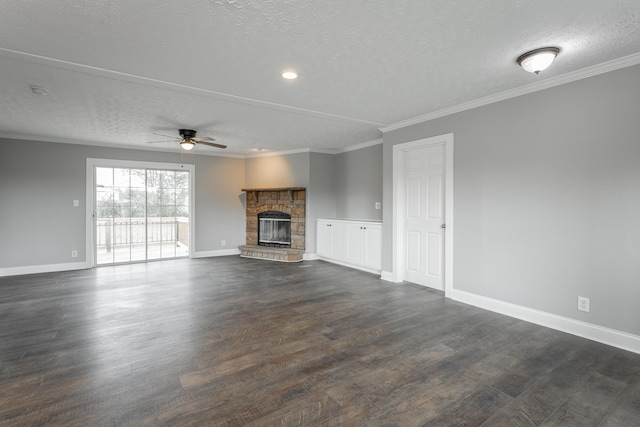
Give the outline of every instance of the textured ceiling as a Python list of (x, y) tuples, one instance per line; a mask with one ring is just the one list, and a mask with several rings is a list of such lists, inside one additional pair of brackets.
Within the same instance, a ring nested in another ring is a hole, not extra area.
[[(380, 128), (447, 108), (640, 52), (640, 1), (564, 0), (411, 1), (393, 0), (361, 1), (136, 0), (56, 0), (3, 0), (0, 4), (0, 136), (140, 148), (178, 150), (175, 144), (148, 145), (144, 142), (159, 139), (154, 133), (177, 134), (177, 129), (186, 126), (229, 146), (227, 153), (243, 154), (256, 147), (272, 150), (313, 149), (337, 150), (381, 138)], [(538, 77), (524, 72), (513, 62), (522, 52), (547, 45), (559, 46), (562, 51), (555, 64)], [(279, 75), (286, 68), (295, 68), (301, 76), (295, 81), (284, 81)], [(49, 90), (48, 96), (35, 96), (29, 88), (34, 84)], [(217, 149), (198, 147), (199, 152), (212, 153)]]

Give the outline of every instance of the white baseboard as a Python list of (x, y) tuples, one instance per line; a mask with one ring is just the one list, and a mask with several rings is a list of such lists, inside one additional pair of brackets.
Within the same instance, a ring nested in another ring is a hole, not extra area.
[(383, 271), (382, 270), (380, 279), (386, 281), (396, 283), (399, 283), (394, 280), (394, 278), (393, 273), (388, 271)]
[(223, 256), (238, 255), (240, 254), (240, 250), (236, 248), (236, 249), (217, 250), (205, 251), (194, 252), (191, 258), (197, 258), (216, 257)]
[(88, 262), (76, 262), (74, 263), (66, 263), (42, 265), (27, 266), (0, 268), (0, 277), (8, 276), (32, 274), (65, 271), (85, 269), (92, 267)]
[(540, 325), (588, 339), (625, 350), (640, 354), (640, 336), (635, 335), (612, 329), (541, 311), (474, 294), (454, 289), (451, 294), (451, 298), (457, 301)]
[(317, 254), (313, 253), (308, 254), (306, 253), (304, 254), (303, 255), (303, 260), (305, 261), (309, 261), (316, 260), (320, 259)]
[(339, 261), (332, 259), (319, 256), (318, 255), (317, 259), (343, 266), (375, 274), (380, 275), (381, 271), (355, 265)]

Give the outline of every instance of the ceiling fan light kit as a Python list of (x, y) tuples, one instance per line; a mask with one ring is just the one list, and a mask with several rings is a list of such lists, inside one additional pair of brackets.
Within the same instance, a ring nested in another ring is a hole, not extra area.
[(196, 144), (200, 144), (223, 149), (227, 148), (227, 146), (222, 144), (214, 143), (215, 139), (208, 137), (196, 137), (196, 131), (191, 129), (179, 129), (178, 133), (181, 137), (175, 137), (167, 135), (159, 134), (155, 134), (161, 136), (174, 139), (171, 141), (150, 141), (147, 143), (154, 143), (177, 142), (179, 143), (182, 149), (189, 151), (193, 150), (195, 148)]
[(524, 70), (531, 73), (538, 74), (550, 66), (560, 51), (560, 49), (556, 47), (546, 47), (533, 50), (525, 53), (519, 56), (516, 61)]
[(190, 140), (184, 140), (180, 142), (182, 149), (187, 150), (189, 151), (194, 149), (195, 148), (195, 144)]

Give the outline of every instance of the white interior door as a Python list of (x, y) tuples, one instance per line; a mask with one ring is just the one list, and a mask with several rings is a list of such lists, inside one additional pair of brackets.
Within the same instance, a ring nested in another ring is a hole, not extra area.
[(404, 222), (405, 261), (404, 276), (405, 280), (444, 291), (444, 277), (443, 273), (444, 261), (444, 191), (445, 145), (440, 145), (406, 151), (404, 158), (405, 217)]

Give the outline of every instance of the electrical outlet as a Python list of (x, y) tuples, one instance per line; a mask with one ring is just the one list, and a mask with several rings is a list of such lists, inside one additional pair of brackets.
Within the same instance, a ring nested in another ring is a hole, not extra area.
[(77, 250), (73, 250), (71, 253), (71, 255), (74, 259), (75, 258), (78, 256), (78, 252)]
[(375, 202), (375, 209), (377, 210), (381, 209), (381, 205), (380, 202)]
[(590, 302), (589, 298), (579, 296), (578, 299), (578, 310), (580, 311), (589, 312), (590, 310)]
[(79, 200), (73, 200), (73, 207), (79, 207)]
[(226, 240), (221, 240), (221, 246), (226, 246)]

